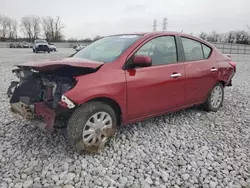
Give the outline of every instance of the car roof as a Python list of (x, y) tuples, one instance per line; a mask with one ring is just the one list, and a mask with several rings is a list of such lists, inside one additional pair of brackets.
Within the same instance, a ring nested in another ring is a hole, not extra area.
[(168, 31), (157, 31), (153, 32), (137, 32), (127, 33), (123, 33), (111, 35), (108, 36), (126, 35), (141, 35), (146, 36), (146, 35), (150, 36), (161, 35), (187, 35), (185, 34), (180, 32)]
[(108, 35), (111, 36), (128, 35), (138, 35), (150, 37), (164, 35), (175, 35), (189, 38), (203, 43), (211, 47), (212, 48), (214, 48), (214, 46), (208, 42), (204, 40), (194, 36), (180, 32), (170, 31), (155, 31), (153, 32), (141, 32), (125, 33), (118, 34), (112, 35)]

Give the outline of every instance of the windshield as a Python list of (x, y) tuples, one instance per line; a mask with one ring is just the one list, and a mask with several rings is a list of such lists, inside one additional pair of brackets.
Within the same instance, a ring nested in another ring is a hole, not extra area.
[(138, 39), (142, 36), (140, 35), (117, 35), (115, 36), (111, 36), (100, 39), (88, 45), (73, 56), (73, 58), (82, 58), (91, 60), (95, 61), (106, 62), (110, 62), (114, 60), (118, 57), (131, 45)]
[(35, 40), (35, 43), (47, 43), (46, 40)]

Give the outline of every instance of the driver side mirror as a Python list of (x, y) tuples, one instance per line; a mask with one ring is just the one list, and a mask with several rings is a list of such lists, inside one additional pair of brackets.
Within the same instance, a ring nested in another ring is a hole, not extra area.
[(152, 61), (151, 57), (144, 55), (136, 55), (138, 56), (134, 56), (132, 60), (133, 64), (133, 67), (148, 67), (152, 65)]

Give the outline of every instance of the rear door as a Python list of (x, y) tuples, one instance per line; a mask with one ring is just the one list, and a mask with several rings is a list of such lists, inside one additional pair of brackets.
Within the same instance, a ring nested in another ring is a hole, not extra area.
[(218, 73), (218, 64), (216, 60), (212, 58), (212, 48), (200, 42), (190, 38), (181, 37), (183, 47), (184, 57), (185, 57), (184, 64), (186, 75), (185, 95), (185, 99), (186, 105), (189, 105), (203, 102), (206, 98), (208, 94), (213, 87), (217, 83)]
[(178, 62), (177, 49), (176, 41), (174, 36), (163, 36), (159, 37), (156, 37), (141, 45), (140, 49), (133, 55), (149, 55), (152, 59), (152, 66), (148, 67), (140, 67), (130, 70), (125, 71), (127, 83), (127, 107), (128, 117), (129, 121), (153, 115), (162, 113), (179, 107), (184, 105), (185, 74), (183, 63)]

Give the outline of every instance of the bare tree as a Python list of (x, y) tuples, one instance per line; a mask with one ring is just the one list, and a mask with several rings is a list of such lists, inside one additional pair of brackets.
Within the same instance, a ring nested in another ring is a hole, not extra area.
[(98, 35), (94, 37), (93, 40), (94, 41), (96, 41), (102, 38), (102, 37)]
[(58, 41), (59, 41), (63, 39), (62, 29), (65, 27), (62, 23), (59, 16), (58, 15), (55, 19), (55, 39), (53, 40)]
[(39, 17), (37, 16), (32, 16), (31, 18), (32, 28), (33, 36), (33, 40), (39, 37), (41, 30), (40, 31), (40, 26), (41, 22)]
[(243, 44), (248, 44), (250, 40), (250, 36), (249, 35), (246, 31), (242, 30), (240, 31), (236, 31), (235, 34), (236, 43)]
[(30, 17), (23, 17), (21, 20), (21, 26), (20, 24), (21, 30), (24, 34), (25, 36), (25, 37), (29, 38), (30, 42), (32, 38), (32, 27), (31, 22), (29, 18)]
[(40, 31), (40, 18), (37, 16), (26, 16), (21, 19), (21, 29), (26, 37), (28, 37), (30, 41), (31, 41), (39, 37), (41, 29)]
[(13, 19), (9, 19), (8, 22), (8, 32), (9, 30), (8, 34), (8, 38), (12, 40), (17, 38), (17, 21)]
[(55, 17), (57, 18), (47, 17), (43, 18), (43, 22), (42, 23), (43, 27), (43, 31), (45, 36), (48, 41), (59, 41), (63, 39), (63, 31), (64, 26), (61, 21), (59, 16)]
[(199, 34), (199, 37), (204, 40), (207, 40), (207, 34), (204, 32), (203, 32)]
[(3, 41), (5, 41), (8, 34), (8, 23), (10, 19), (10, 18), (7, 17), (3, 15), (1, 16), (0, 14), (0, 36)]
[(234, 31), (230, 31), (230, 33), (229, 31), (226, 38), (226, 42), (229, 43), (234, 43), (235, 41), (236, 36), (235, 38), (235, 32)]
[(86, 42), (92, 42), (92, 39), (90, 38), (86, 38), (79, 41)]
[(42, 24), (43, 28), (43, 31), (46, 39), (50, 41), (52, 41), (52, 39), (54, 36), (54, 28), (53, 30), (54, 21), (52, 17), (45, 17), (47, 18), (43, 18)]
[(224, 33), (220, 33), (218, 37), (218, 42), (225, 42), (226, 34)]
[(211, 42), (218, 42), (219, 40), (219, 34), (215, 31), (211, 31), (213, 32), (209, 33), (208, 37), (207, 35), (207, 40)]

